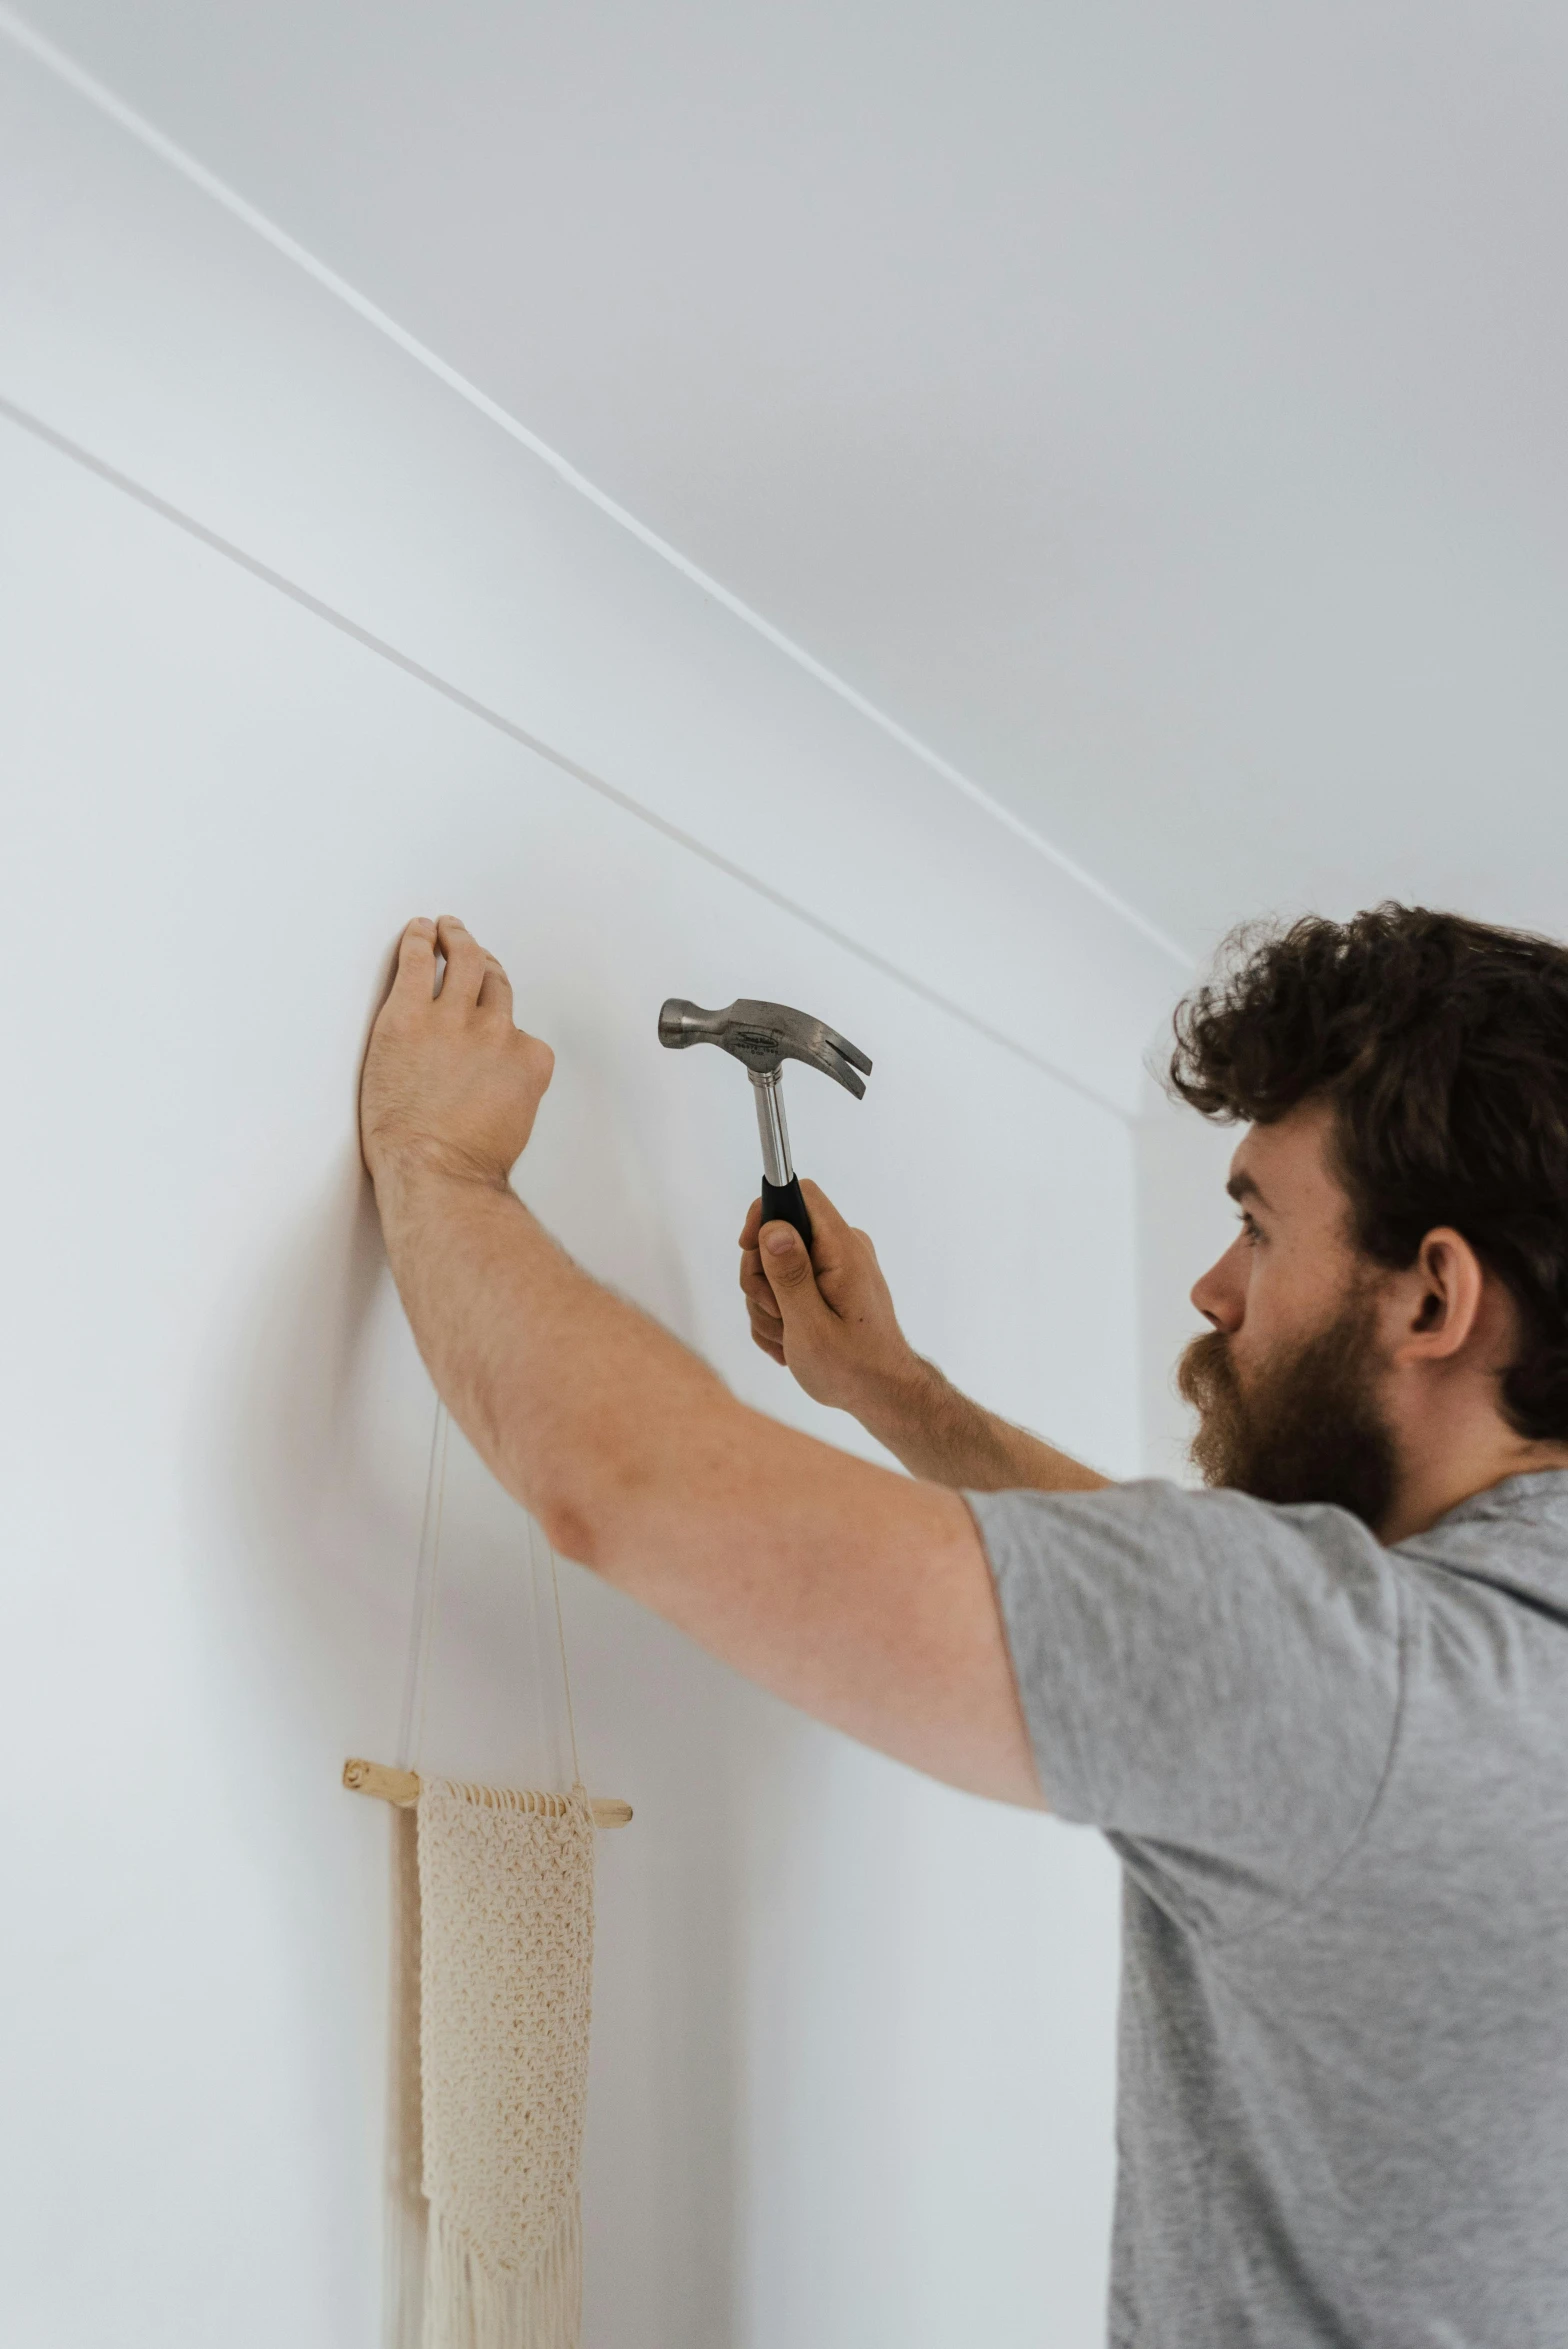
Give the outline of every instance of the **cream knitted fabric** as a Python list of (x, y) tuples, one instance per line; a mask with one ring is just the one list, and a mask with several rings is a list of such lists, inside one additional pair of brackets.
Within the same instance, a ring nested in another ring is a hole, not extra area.
[(417, 1807), (421, 1912), (421, 2054), (425, 2191), (429, 2204), (424, 2349), (579, 2349), (581, 2297), (579, 2169), (588, 2057), (593, 1916), (594, 1823), (583, 1787), (566, 1796), (510, 1793), (424, 1778)]

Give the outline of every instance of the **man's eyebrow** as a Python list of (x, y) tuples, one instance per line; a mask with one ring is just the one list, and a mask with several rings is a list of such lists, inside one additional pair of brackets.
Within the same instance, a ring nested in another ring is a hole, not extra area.
[(1241, 1171), (1231, 1175), (1225, 1187), (1229, 1196), (1238, 1203), (1251, 1199), (1267, 1210), (1268, 1203), (1255, 1179), (1247, 1172)]

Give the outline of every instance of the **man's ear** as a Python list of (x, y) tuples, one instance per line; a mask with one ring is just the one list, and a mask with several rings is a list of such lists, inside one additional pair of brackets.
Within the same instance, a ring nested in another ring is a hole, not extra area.
[(1470, 1243), (1452, 1227), (1437, 1227), (1424, 1237), (1414, 1265), (1397, 1279), (1407, 1317), (1395, 1345), (1395, 1360), (1401, 1362), (1437, 1362), (1454, 1358), (1472, 1337), (1481, 1318), (1486, 1277), (1480, 1261)]

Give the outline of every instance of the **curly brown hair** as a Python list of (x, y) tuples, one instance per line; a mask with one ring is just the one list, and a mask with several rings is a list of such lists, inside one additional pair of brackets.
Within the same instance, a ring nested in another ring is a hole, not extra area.
[(1521, 1321), (1521, 1351), (1503, 1379), (1502, 1408), (1517, 1433), (1532, 1439), (1568, 1441), (1568, 948), (1546, 938), (1484, 925), (1454, 914), (1388, 902), (1345, 923), (1307, 916), (1286, 928), (1250, 926), (1231, 934), (1213, 977), (1177, 1007), (1171, 1089), (1210, 1119), (1268, 1123), (1312, 1097), (1333, 1106), (1336, 1156), (1362, 1250), (1386, 1267), (1408, 1268), (1428, 1231), (1442, 1224), (1458, 1230), (1513, 1296)]

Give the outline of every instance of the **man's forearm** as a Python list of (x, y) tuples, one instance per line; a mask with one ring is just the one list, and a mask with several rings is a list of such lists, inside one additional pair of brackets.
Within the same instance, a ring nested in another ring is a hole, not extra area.
[(551, 1528), (560, 1548), (594, 1563), (612, 1496), (668, 1460), (682, 1430), (732, 1401), (716, 1376), (671, 1335), (580, 1270), (506, 1185), (461, 1175), (412, 1155), (377, 1170), (377, 1200), (391, 1266), (421, 1352), (442, 1397), (501, 1482)]
[(881, 1383), (856, 1412), (864, 1427), (918, 1478), (960, 1489), (983, 1491), (1029, 1488), (1047, 1491), (1099, 1490), (1110, 1480), (1037, 1437), (977, 1405), (951, 1384), (936, 1366), (912, 1354), (904, 1374)]

